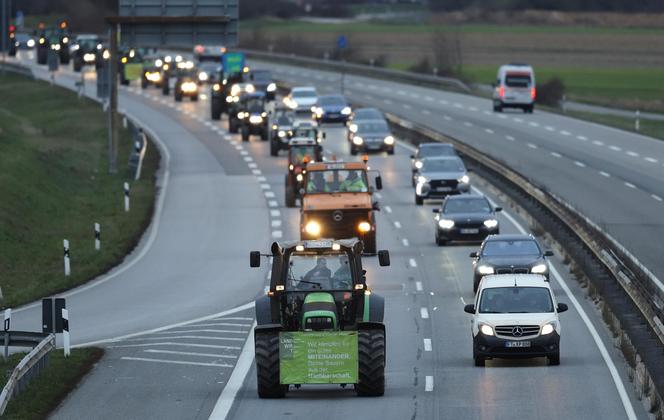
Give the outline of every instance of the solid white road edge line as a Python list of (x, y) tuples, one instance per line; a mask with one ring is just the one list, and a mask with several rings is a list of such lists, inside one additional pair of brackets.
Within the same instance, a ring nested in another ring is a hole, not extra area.
[(256, 323), (254, 323), (237, 362), (227, 383), (223, 389), (211, 414), (209, 419), (214, 420), (226, 420), (238, 392), (241, 388), (248, 373), (253, 363), (254, 357), (254, 337), (253, 333)]

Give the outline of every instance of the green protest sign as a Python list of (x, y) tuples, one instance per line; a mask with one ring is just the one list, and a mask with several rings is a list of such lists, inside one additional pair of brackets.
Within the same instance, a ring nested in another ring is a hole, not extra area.
[(279, 334), (280, 348), (280, 383), (285, 384), (350, 384), (358, 382), (358, 340), (356, 331), (342, 331), (338, 332), (283, 332)]

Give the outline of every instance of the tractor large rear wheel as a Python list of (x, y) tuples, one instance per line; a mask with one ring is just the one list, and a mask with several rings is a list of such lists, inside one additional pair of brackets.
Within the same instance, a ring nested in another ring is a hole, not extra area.
[(289, 386), (280, 384), (279, 344), (279, 332), (268, 332), (266, 333), (255, 333), (255, 356), (257, 376), (257, 385), (258, 393), (260, 398), (284, 398)]
[(383, 396), (385, 388), (385, 375), (386, 347), (385, 332), (381, 330), (360, 330), (358, 333), (358, 363), (359, 367), (358, 378), (358, 382), (355, 386), (355, 390), (359, 396)]

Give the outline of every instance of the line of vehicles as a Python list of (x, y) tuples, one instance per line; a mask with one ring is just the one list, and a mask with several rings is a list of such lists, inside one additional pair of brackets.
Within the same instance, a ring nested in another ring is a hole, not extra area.
[[(320, 95), (313, 86), (295, 86), (279, 101), (276, 82), (269, 70), (248, 68), (241, 54), (226, 51), (223, 47), (197, 47), (193, 50), (197, 61), (138, 49), (124, 49), (120, 59), (122, 65), (140, 64), (141, 88), (158, 87), (168, 96), (173, 78), (174, 100), (197, 100), (202, 89), (208, 88), (211, 120), (221, 120), (225, 113), (230, 133), (240, 133), (244, 142), (255, 136), (268, 143), (271, 157), (286, 152), (284, 195), (286, 207), (300, 207), (300, 239), (273, 243), (269, 253), (251, 252), (250, 267), (260, 267), (262, 257), (271, 257), (270, 282), (267, 294), (256, 301), (255, 350), (259, 397), (268, 398), (283, 397), (291, 386), (314, 383), (352, 384), (359, 395), (380, 396), (385, 389), (386, 334), (383, 298), (369, 290), (361, 259), (377, 254), (380, 267), (390, 265), (389, 251), (378, 251), (376, 212), (381, 210), (374, 193), (383, 187), (380, 173), (368, 165), (368, 156), (343, 160), (323, 154), (326, 137), (320, 124), (339, 123), (346, 125), (349, 155), (373, 152), (395, 153), (396, 141), (382, 112), (374, 108), (353, 108), (343, 95)], [(502, 211), (481, 194), (471, 192), (470, 177), (461, 157), (450, 143), (420, 143), (410, 158), (415, 201), (418, 206), (431, 199), (443, 200), (433, 209), (434, 241), (439, 247), (451, 242), (480, 243), (479, 251), (472, 252), (474, 302), (463, 307), (472, 317), (473, 358), (476, 366), (484, 366), (485, 360), (493, 358), (546, 357), (552, 366), (560, 363), (560, 322), (557, 315), (567, 310), (567, 305), (557, 302), (549, 281), (549, 261), (552, 252), (544, 249), (532, 235), (501, 235), (497, 214)], [(351, 360), (350, 368), (335, 373), (333, 360), (327, 360), (324, 352), (313, 357), (323, 360), (308, 373), (294, 372), (287, 360), (297, 360), (297, 344), (306, 336), (308, 348), (340, 345), (348, 337), (353, 337), (349, 353), (337, 357)], [(120, 82), (129, 83), (128, 73), (121, 68)]]

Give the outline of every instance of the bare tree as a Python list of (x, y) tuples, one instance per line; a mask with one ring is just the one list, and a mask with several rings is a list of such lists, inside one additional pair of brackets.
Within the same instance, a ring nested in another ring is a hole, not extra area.
[(440, 75), (452, 76), (460, 74), (462, 65), (461, 52), (461, 46), (458, 31), (455, 29), (451, 31), (437, 30), (432, 34), (431, 38), (432, 58), (433, 56), (432, 64), (435, 72)]

